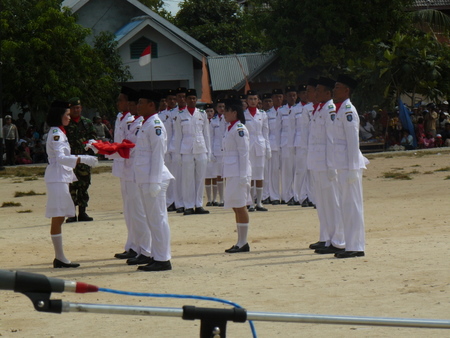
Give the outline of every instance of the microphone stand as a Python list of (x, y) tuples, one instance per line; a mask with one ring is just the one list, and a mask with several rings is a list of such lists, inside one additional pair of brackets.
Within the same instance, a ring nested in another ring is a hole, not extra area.
[(152, 316), (180, 317), (185, 320), (194, 320), (198, 319), (201, 321), (200, 338), (217, 338), (226, 337), (226, 326), (228, 321), (245, 323), (247, 320), (260, 321), (309, 323), (384, 326), (396, 327), (433, 328), (450, 329), (450, 320), (419, 319), (346, 316), (285, 313), (251, 312), (239, 308), (223, 309), (185, 306), (181, 309), (175, 308), (139, 306), (128, 306), (105, 304), (92, 304), (65, 302), (50, 299), (51, 292), (60, 292), (69, 291), (81, 293), (98, 291), (98, 287), (82, 283), (65, 281), (36, 274), (21, 272), (6, 272), (0, 269), (0, 289), (11, 290), (22, 293), (30, 299), (37, 311), (54, 313), (71, 312), (96, 313), (129, 315)]

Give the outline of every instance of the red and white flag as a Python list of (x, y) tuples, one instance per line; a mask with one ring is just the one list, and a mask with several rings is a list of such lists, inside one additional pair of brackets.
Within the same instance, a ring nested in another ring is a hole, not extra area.
[(144, 66), (150, 63), (151, 61), (151, 45), (150, 45), (146, 47), (142, 53), (139, 59), (139, 64), (140, 66)]

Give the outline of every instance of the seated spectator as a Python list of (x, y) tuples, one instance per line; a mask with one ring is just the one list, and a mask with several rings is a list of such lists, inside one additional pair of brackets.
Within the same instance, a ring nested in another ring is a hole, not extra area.
[(97, 135), (97, 139), (104, 141), (108, 141), (112, 138), (111, 137), (110, 133), (106, 125), (102, 123), (102, 120), (100, 116), (95, 116), (93, 120), (94, 127)]
[(446, 123), (444, 131), (441, 134), (442, 138), (443, 146), (448, 147), (450, 147), (450, 123)]
[(22, 139), (19, 141), (16, 153), (16, 164), (30, 164), (32, 163), (32, 159), (30, 154), (30, 150), (26, 141)]
[(375, 130), (372, 124), (371, 124), (367, 121), (365, 117), (361, 116), (360, 117), (360, 123), (359, 130), (360, 138), (364, 141), (374, 138)]
[(47, 161), (47, 156), (43, 144), (42, 146), (42, 142), (39, 140), (38, 139), (35, 143), (34, 147), (32, 149), (32, 155), (33, 163), (46, 163)]
[(425, 149), (426, 148), (434, 148), (435, 146), (435, 139), (432, 133), (428, 133), (424, 138), (423, 140)]
[(403, 138), (402, 138), (400, 143), (405, 149), (406, 150), (413, 150), (414, 148), (413, 137), (408, 130), (404, 129), (403, 132)]
[(441, 134), (437, 134), (435, 140), (435, 147), (441, 147), (443, 146), (443, 142)]

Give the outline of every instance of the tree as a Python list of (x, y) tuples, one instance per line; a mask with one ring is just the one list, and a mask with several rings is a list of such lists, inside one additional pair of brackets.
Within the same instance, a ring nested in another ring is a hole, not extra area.
[(261, 48), (260, 32), (253, 30), (253, 27), (249, 26), (247, 18), (244, 13), (240, 10), (236, 1), (232, 0), (184, 0), (180, 5), (180, 9), (174, 19), (174, 24), (191, 36), (207, 46), (218, 54), (229, 54), (251, 52), (258, 52)]
[(117, 82), (126, 81), (130, 76), (128, 70), (121, 64), (112, 36), (102, 34), (96, 38), (95, 46), (91, 47), (84, 41), (90, 31), (77, 24), (69, 9), (61, 7), (61, 0), (2, 0), (3, 7), (0, 16), (1, 46), (1, 77), (3, 88), (2, 103), (5, 109), (16, 101), (24, 111), (29, 110), (33, 119), (38, 123), (43, 121), (51, 101), (56, 98), (66, 100), (74, 96), (80, 96), (85, 106), (101, 108), (105, 112), (114, 108), (113, 101), (118, 92), (111, 96), (117, 88)]
[(164, 1), (162, 0), (139, 0), (139, 2), (140, 2), (146, 6), (159, 15), (170, 21), (173, 21), (173, 17), (170, 12), (169, 12), (165, 9), (164, 8)]
[(254, 24), (266, 34), (266, 49), (271, 50), (275, 49), (279, 51), (281, 62), (281, 68), (280, 75), (287, 80), (295, 81), (305, 70), (309, 70), (313, 73), (321, 75), (333, 76), (347, 68), (347, 60), (356, 59), (364, 55), (367, 51), (362, 48), (364, 41), (372, 41), (376, 39), (387, 40), (401, 27), (408, 24), (403, 11), (412, 1), (406, 0), (346, 1), (326, 0), (319, 1), (311, 0), (252, 0)]

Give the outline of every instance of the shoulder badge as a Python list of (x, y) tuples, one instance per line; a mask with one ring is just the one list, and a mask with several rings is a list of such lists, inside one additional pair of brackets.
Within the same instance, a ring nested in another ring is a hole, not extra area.
[(155, 131), (157, 136), (160, 136), (162, 132), (161, 133), (161, 128), (157, 127), (155, 127)]
[(336, 112), (334, 111), (330, 111), (329, 115), (330, 114), (331, 121), (334, 121), (336, 117)]
[(346, 112), (346, 118), (348, 122), (350, 122), (354, 119), (353, 118), (352, 112)]
[(242, 129), (238, 131), (238, 135), (241, 137), (245, 136), (244, 135), (244, 131)]
[(160, 124), (160, 120), (156, 119), (154, 121), (155, 124)]
[(238, 123), (237, 126), (238, 128), (242, 128), (243, 126), (243, 124), (242, 123)]
[(59, 129), (53, 129), (53, 133), (58, 133), (59, 131)]
[(333, 109), (334, 107), (333, 103), (332, 105), (331, 103), (328, 107), (328, 109)]
[(351, 108), (351, 105), (350, 104), (346, 104), (345, 108)]
[(54, 141), (59, 141), (60, 137), (59, 135), (56, 135), (53, 137)]

